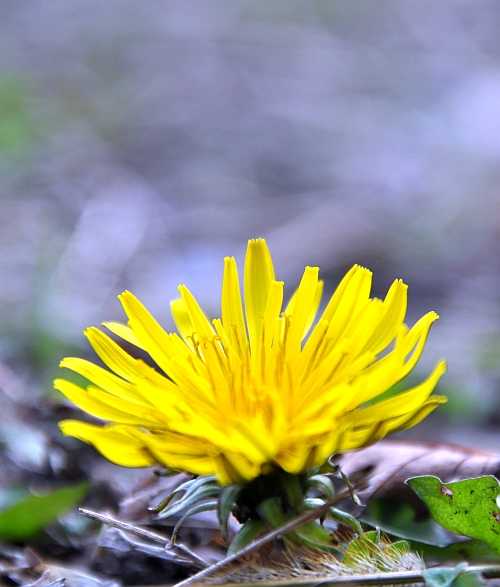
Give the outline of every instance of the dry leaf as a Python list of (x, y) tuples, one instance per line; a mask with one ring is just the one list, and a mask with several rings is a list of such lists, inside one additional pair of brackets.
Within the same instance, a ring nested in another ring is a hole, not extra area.
[[(381, 441), (367, 448), (341, 456), (338, 462), (344, 472), (355, 482), (358, 478), (362, 483), (361, 488), (358, 492), (365, 504), (370, 498), (385, 496), (396, 493), (401, 494), (409, 491), (403, 483), (407, 478), (420, 475), (436, 475), (446, 482), (489, 474), (500, 477), (500, 454), (496, 454), (451, 444), (426, 442), (394, 441)], [(364, 476), (366, 484), (362, 482)]]

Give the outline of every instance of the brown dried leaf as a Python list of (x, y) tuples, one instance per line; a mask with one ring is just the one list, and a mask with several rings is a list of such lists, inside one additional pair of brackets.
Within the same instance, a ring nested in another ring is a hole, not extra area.
[(343, 471), (355, 482), (359, 480), (361, 487), (358, 493), (364, 503), (373, 498), (409, 492), (403, 482), (409, 477), (430, 474), (439, 476), (444, 482), (490, 474), (500, 477), (500, 454), (496, 454), (452, 444), (441, 443), (386, 440), (356, 452), (349, 453), (341, 456), (338, 462)]

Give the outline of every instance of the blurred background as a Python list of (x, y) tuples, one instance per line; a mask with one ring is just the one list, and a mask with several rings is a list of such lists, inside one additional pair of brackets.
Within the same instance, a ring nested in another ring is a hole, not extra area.
[[(412, 435), (453, 440), (486, 448), (497, 448), (500, 400), (500, 5), (493, 0), (445, 2), (379, 0), (375, 5), (362, 1), (305, 0), (182, 2), (118, 0), (61, 0), (24, 2), (3, 0), (0, 23), (0, 355), (5, 404), (47, 406), (50, 430), (60, 401), (50, 387), (60, 358), (69, 353), (88, 354), (81, 329), (122, 315), (115, 296), (126, 287), (138, 295), (167, 326), (171, 326), (168, 306), (179, 282), (187, 282), (211, 315), (217, 314), (223, 255), (242, 257), (248, 237), (267, 237), (281, 277), (294, 283), (305, 264), (320, 264), (330, 292), (341, 274), (355, 261), (375, 271), (375, 293), (382, 295), (394, 277), (402, 277), (410, 284), (410, 319), (432, 308), (442, 315), (430, 338), (421, 375), (442, 355), (449, 360), (449, 372), (441, 385), (451, 402)], [(30, 426), (32, 443), (19, 462), (40, 448), (39, 430)], [(4, 416), (4, 444), (10, 419)]]

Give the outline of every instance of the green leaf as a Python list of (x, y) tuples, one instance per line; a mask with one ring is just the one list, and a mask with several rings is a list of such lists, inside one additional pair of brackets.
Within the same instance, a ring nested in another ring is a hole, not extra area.
[(35, 535), (65, 512), (72, 508), (84, 498), (89, 486), (87, 482), (76, 485), (64, 487), (43, 495), (28, 495), (0, 512), (0, 539), (15, 541), (25, 540)]
[(500, 512), (496, 501), (500, 491), (499, 481), (493, 476), (485, 476), (449, 483), (443, 483), (437, 476), (418, 476), (405, 481), (427, 506), (435, 520), (450, 531), (484, 541), (497, 552), (500, 552)]
[(453, 567), (444, 567), (432, 568), (424, 570), (423, 573), (424, 580), (427, 587), (475, 587), (483, 584), (483, 582), (478, 574), (467, 572), (468, 564), (463, 562)]
[(378, 529), (394, 538), (402, 538), (409, 542), (412, 550), (421, 554), (428, 561), (459, 561), (468, 560), (498, 562), (498, 554), (484, 542), (476, 539), (465, 539), (446, 530), (430, 517), (419, 521), (415, 508), (409, 504), (392, 499), (377, 498), (370, 501), (363, 515), (360, 519), (363, 523)]
[(453, 587), (480, 587), (486, 585), (486, 582), (483, 578), (480, 573), (476, 572), (464, 572), (457, 577), (453, 583)]
[(411, 542), (412, 549), (418, 552), (427, 560), (438, 561), (436, 560), (449, 561), (455, 561), (472, 560), (476, 562), (481, 561), (496, 563), (498, 562), (498, 553), (483, 541), (475, 539), (455, 543), (443, 548), (435, 547), (427, 545), (421, 543)]
[(450, 534), (430, 517), (422, 520), (418, 519), (415, 508), (408, 503), (385, 498), (378, 498), (370, 501), (361, 519), (363, 523), (373, 526), (392, 536), (399, 537), (420, 545), (427, 545), (439, 548), (443, 548), (455, 542), (459, 539)]
[(258, 520), (249, 520), (240, 529), (233, 539), (228, 549), (227, 554), (230, 555), (234, 554), (249, 544), (259, 535), (264, 531), (266, 527), (265, 522)]
[(217, 511), (218, 520), (223, 537), (227, 540), (228, 532), (228, 523), (230, 514), (241, 491), (241, 487), (236, 485), (230, 485), (222, 489), (218, 502)]

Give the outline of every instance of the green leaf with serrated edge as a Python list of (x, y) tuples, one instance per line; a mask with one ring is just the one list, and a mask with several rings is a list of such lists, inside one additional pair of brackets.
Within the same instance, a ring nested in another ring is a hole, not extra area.
[(77, 485), (63, 487), (43, 495), (28, 495), (0, 512), (0, 539), (17, 541), (30, 538), (54, 521), (61, 515), (82, 501), (88, 490), (89, 483), (82, 483)]
[(181, 517), (174, 526), (171, 537), (171, 541), (175, 542), (178, 533), (184, 523), (186, 519), (198, 513), (214, 510), (217, 508), (217, 500), (209, 500), (198, 504), (188, 509)]
[(230, 555), (234, 554), (249, 544), (259, 536), (266, 528), (265, 522), (260, 520), (249, 520), (240, 529), (233, 539), (228, 549), (227, 554)]
[(319, 474), (311, 476), (307, 480), (307, 487), (310, 489), (315, 489), (321, 495), (325, 497), (330, 498), (335, 495), (335, 490), (333, 484), (331, 480), (328, 476)]
[(241, 487), (236, 485), (231, 485), (223, 488), (221, 491), (217, 507), (217, 515), (222, 535), (227, 541), (228, 531), (228, 525), (229, 517), (232, 511), (236, 501), (241, 491)]
[(453, 567), (442, 567), (426, 569), (422, 572), (426, 587), (452, 587), (459, 576), (465, 572), (467, 568), (468, 564), (463, 562)]
[(427, 506), (434, 519), (444, 527), (453, 532), (481, 540), (485, 542), (496, 551), (500, 553), (500, 513), (496, 501), (500, 491), (500, 483), (495, 477), (490, 475), (448, 483), (444, 483), (436, 476), (423, 476), (410, 478), (406, 482)]
[(206, 485), (208, 486), (201, 486), (197, 491), (190, 493), (187, 497), (175, 502), (169, 507), (164, 510), (157, 515), (157, 519), (163, 519), (174, 516), (183, 512), (188, 508), (206, 499), (218, 496), (220, 492), (220, 487), (218, 486)]

